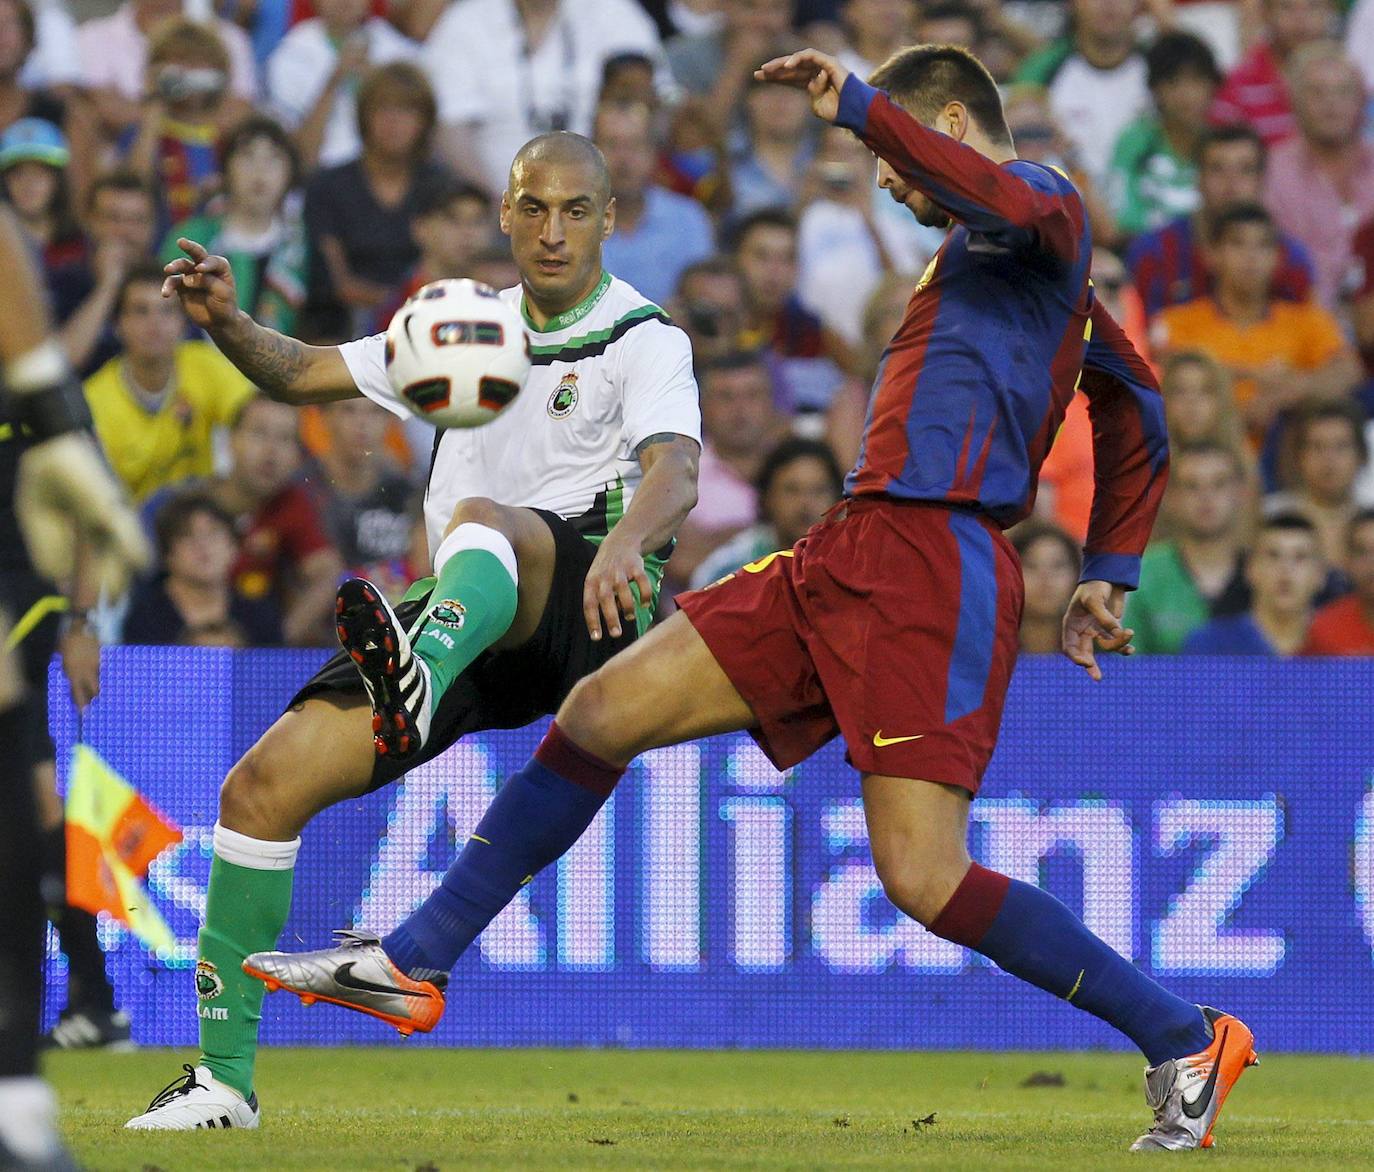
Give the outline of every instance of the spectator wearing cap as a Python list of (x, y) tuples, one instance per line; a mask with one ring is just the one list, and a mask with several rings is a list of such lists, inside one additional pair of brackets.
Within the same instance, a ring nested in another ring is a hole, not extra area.
[(1374, 511), (1364, 510), (1352, 517), (1345, 531), (1344, 570), (1352, 588), (1350, 593), (1319, 608), (1314, 616), (1302, 654), (1320, 656), (1374, 656)]
[(1213, 226), (1211, 244), (1216, 286), (1211, 294), (1163, 311), (1154, 321), (1150, 338), (1157, 355), (1190, 348), (1210, 355), (1231, 373), (1238, 406), (1257, 444), (1282, 413), (1308, 398), (1331, 400), (1346, 396), (1359, 377), (1359, 364), (1332, 314), (1314, 302), (1293, 303), (1275, 299), (1270, 288), (1279, 256), (1277, 233), (1270, 215), (1259, 205), (1240, 205), (1220, 214)]
[(178, 300), (161, 297), (162, 267), (154, 261), (132, 265), (122, 282), (115, 304), (115, 327), (125, 351), (86, 380), (84, 388), (101, 444), (113, 468), (135, 501), (142, 502), (162, 487), (209, 475), (214, 467), (214, 432), (229, 423), (254, 391), (249, 383), (210, 342), (184, 340), (186, 320)]
[[(1195, 212), (1135, 238), (1125, 257), (1147, 317), (1152, 318), (1163, 308), (1188, 302), (1211, 291), (1212, 281), (1208, 242), (1217, 217), (1234, 205), (1259, 203), (1263, 193), (1267, 151), (1260, 136), (1248, 126), (1232, 125), (1206, 130), (1197, 147), (1197, 187), (1200, 204)], [(1278, 232), (1279, 261), (1270, 285), (1274, 298), (1298, 302), (1305, 300), (1312, 288), (1312, 262), (1303, 244), (1288, 232)]]
[(694, 199), (668, 190), (652, 181), (658, 156), (652, 110), (643, 103), (603, 105), (595, 115), (594, 138), (606, 158), (615, 204), (615, 232), (603, 243), (603, 263), (608, 270), (632, 285), (650, 300), (661, 304), (670, 297), (684, 268), (714, 252), (714, 231), (705, 210)]
[(304, 229), (297, 211), (287, 208), (287, 198), (299, 179), (299, 162), (293, 142), (279, 124), (263, 115), (253, 115), (233, 128), (222, 147), (223, 199), (215, 202), (217, 210), (191, 217), (169, 232), (160, 251), (164, 263), (183, 255), (176, 240), (184, 236), (229, 259), (240, 305), (260, 323), (290, 335), (295, 333), (297, 315), (304, 303), (306, 266)]
[(1296, 514), (1278, 514), (1262, 521), (1244, 571), (1253, 597), (1249, 609), (1241, 614), (1213, 619), (1189, 635), (1182, 648), (1185, 654), (1288, 657), (1296, 654), (1305, 646), (1316, 600), (1327, 574), (1315, 528), (1306, 518)]
[(1107, 179), (1113, 146), (1124, 128), (1150, 108), (1146, 66), (1132, 27), (1141, 7), (1139, 0), (1070, 0), (1069, 34), (1024, 61), (1014, 80), (1042, 85), (1048, 89), (1051, 109), (1075, 148), (1080, 164), (1100, 187)]
[(1075, 540), (1060, 528), (1038, 521), (1032, 520), (1016, 527), (1010, 536), (1019, 558), (1024, 584), (1024, 603), (1018, 635), (1020, 651), (1032, 654), (1053, 654), (1061, 651), (1064, 614), (1077, 586), (1081, 567), (1081, 552)]
[(1155, 109), (1126, 128), (1117, 140), (1113, 152), (1108, 190), (1121, 234), (1131, 236), (1194, 212), (1198, 205), (1195, 159), (1209, 105), (1221, 77), (1210, 47), (1190, 33), (1172, 32), (1161, 35), (1146, 51), (1147, 79)]
[(1363, 140), (1366, 96), (1361, 75), (1335, 42), (1316, 42), (1295, 52), (1287, 70), (1298, 133), (1274, 149), (1266, 178), (1265, 200), (1279, 226), (1301, 240), (1314, 260), (1316, 296), (1327, 308), (1342, 309), (1359, 284), (1351, 249), (1356, 226), (1374, 215), (1374, 145)]
[(1337, 6), (1330, 0), (1260, 0), (1260, 13), (1263, 24), (1263, 36), (1227, 76), (1216, 97), (1209, 116), (1215, 125), (1244, 124), (1255, 128), (1269, 147), (1292, 135), (1294, 126), (1288, 79), (1284, 76), (1296, 50), (1334, 34)]
[(205, 491), (192, 489), (170, 496), (154, 517), (159, 573), (135, 588), (123, 625), (122, 641), (131, 644), (176, 644), (186, 642), (197, 632), (230, 623), (243, 637), (236, 645), (278, 646), (282, 641), (280, 615), (272, 598), (249, 599), (234, 587), (230, 572), (239, 551), (233, 518)]
[(24, 118), (10, 125), (0, 136), (0, 185), (26, 236), (40, 257), (45, 272), (50, 274), (69, 264), (78, 263), (84, 255), (85, 244), (72, 211), (67, 172), (70, 154), (65, 137), (56, 125), (39, 118)]
[(718, 548), (700, 564), (691, 579), (692, 588), (702, 588), (775, 551), (790, 550), (842, 495), (844, 477), (829, 447), (822, 441), (793, 437), (778, 444), (766, 455), (757, 477), (758, 521)]
[(358, 160), (316, 172), (307, 186), (304, 214), (310, 247), (306, 321), (302, 324), (312, 337), (336, 339), (364, 333), (380, 308), (391, 300), (419, 257), (410, 229), (415, 210), (428, 190), (443, 183), (450, 172), (430, 160), (436, 125), (435, 96), (423, 72), (408, 62), (394, 62), (369, 71), (358, 93), (358, 120), (363, 149)]
[[(139, 126), (144, 116), (150, 38), (159, 25), (183, 13), (183, 0), (125, 0), (111, 15), (83, 21), (77, 31), (83, 86), (89, 93), (104, 133), (112, 140)], [(248, 113), (257, 96), (257, 72), (251, 42), (244, 31), (228, 20), (216, 18), (212, 25), (228, 56), (228, 96), (218, 111), (225, 129)]]
[(495, 195), (504, 189), (512, 156), (525, 142), (541, 133), (563, 129), (590, 136), (606, 60), (623, 53), (641, 53), (661, 65), (662, 49), (655, 24), (636, 0), (470, 0), (446, 7), (422, 46), (420, 61), (437, 93), (440, 155), (454, 168)]
[(354, 160), (361, 151), (356, 108), (356, 92), (367, 67), (415, 59), (420, 47), (371, 10), (370, 0), (314, 0), (315, 16), (293, 25), (270, 56), (266, 66), (267, 98), (285, 126), (294, 132), (305, 168), (332, 167)]

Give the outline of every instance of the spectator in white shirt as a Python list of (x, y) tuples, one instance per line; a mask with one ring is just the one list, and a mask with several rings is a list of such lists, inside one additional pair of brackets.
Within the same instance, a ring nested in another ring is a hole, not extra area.
[(369, 16), (370, 0), (315, 0), (316, 16), (294, 25), (274, 51), (266, 64), (268, 98), (284, 124), (294, 132), (305, 168), (336, 166), (356, 158), (361, 150), (356, 111), (356, 91), (367, 67), (415, 58), (419, 47), (378, 16)]
[(636, 0), (455, 0), (438, 20), (423, 47), (420, 60), (430, 78), (439, 106), (441, 154), (453, 167), (497, 194), (504, 188), (511, 158), (521, 145), (537, 134), (560, 129), (590, 135), (605, 60), (626, 52), (642, 53), (660, 64), (663, 57), (656, 26)]

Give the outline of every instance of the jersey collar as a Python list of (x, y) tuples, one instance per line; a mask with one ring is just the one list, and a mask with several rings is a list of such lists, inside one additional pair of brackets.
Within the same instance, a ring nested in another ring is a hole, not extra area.
[(571, 327), (587, 316), (599, 301), (609, 287), (612, 279), (608, 271), (603, 270), (599, 281), (592, 291), (581, 301), (572, 307), (550, 318), (542, 329), (534, 324), (529, 314), (526, 295), (522, 292), (521, 303), (521, 313), (527, 327), (532, 331), (538, 333), (552, 333)]

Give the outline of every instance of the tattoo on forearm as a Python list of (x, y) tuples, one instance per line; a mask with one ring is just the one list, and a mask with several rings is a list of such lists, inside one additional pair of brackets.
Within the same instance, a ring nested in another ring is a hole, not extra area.
[(301, 375), (306, 365), (306, 348), (301, 342), (264, 327), (254, 325), (244, 337), (222, 337), (217, 339), (220, 349), (255, 384), (268, 393), (288, 391)]
[(636, 446), (634, 454), (637, 458), (648, 448), (657, 444), (673, 442), (679, 438), (678, 433), (671, 432), (653, 433), (643, 440)]

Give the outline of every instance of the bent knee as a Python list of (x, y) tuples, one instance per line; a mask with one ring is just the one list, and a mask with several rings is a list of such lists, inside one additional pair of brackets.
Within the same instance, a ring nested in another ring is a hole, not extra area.
[(262, 749), (255, 747), (243, 756), (229, 771), (220, 789), (219, 822), (227, 828), (252, 837), (266, 839), (295, 836), (299, 828), (286, 824), (290, 821), (286, 807), (285, 771)]
[(632, 759), (641, 750), (633, 741), (633, 731), (623, 712), (618, 714), (612, 701), (612, 688), (604, 677), (607, 669), (603, 668), (581, 679), (574, 685), (557, 714), (558, 725), (577, 745), (605, 761), (622, 764)]
[(510, 538), (509, 508), (485, 497), (469, 497), (461, 500), (456, 504), (445, 532), (445, 536), (463, 523), (473, 523), (483, 525), (496, 530)]
[(924, 865), (918, 860), (904, 860), (900, 862), (877, 866), (878, 876), (886, 896), (898, 909), (928, 928), (934, 923), (959, 885), (968, 866), (967, 861), (952, 860), (944, 865)]

